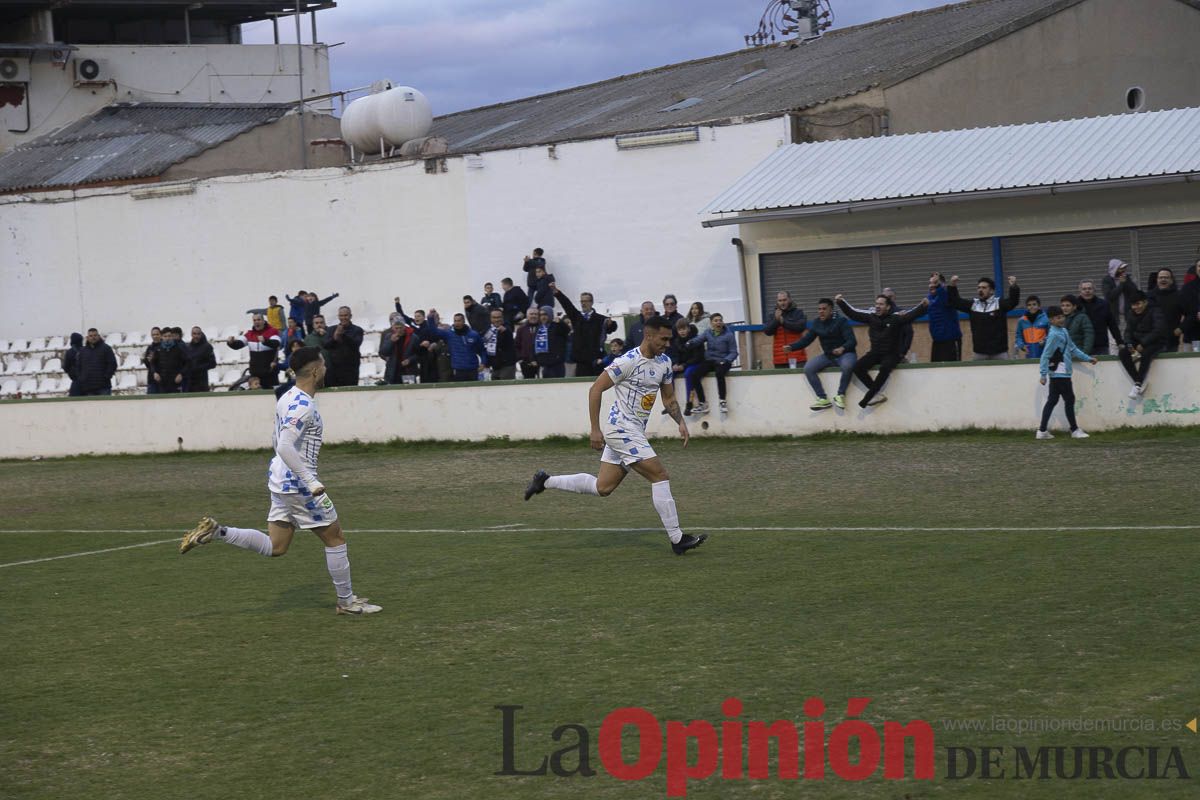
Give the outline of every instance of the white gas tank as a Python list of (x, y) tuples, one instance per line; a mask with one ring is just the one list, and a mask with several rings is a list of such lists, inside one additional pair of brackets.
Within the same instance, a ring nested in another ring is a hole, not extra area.
[(357, 99), (346, 106), (341, 119), (342, 138), (360, 152), (372, 154), (380, 152), (381, 139), (384, 146), (398, 146), (407, 141), (426, 137), (432, 125), (432, 112), (428, 99), (419, 91), (411, 87), (401, 86)]

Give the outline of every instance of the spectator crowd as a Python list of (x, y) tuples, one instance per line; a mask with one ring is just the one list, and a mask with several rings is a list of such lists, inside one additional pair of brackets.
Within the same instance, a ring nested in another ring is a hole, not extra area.
[[(303, 346), (318, 346), (327, 362), (327, 386), (556, 378), (598, 375), (613, 359), (641, 344), (646, 322), (660, 316), (674, 328), (669, 355), (686, 391), (686, 414), (709, 412), (704, 378), (714, 376), (720, 413), (728, 413), (726, 377), (739, 359), (737, 338), (720, 313), (707, 313), (702, 302), (693, 302), (683, 314), (675, 294), (664, 295), (661, 308), (646, 300), (622, 338), (613, 338), (619, 322), (597, 311), (592, 292), (580, 291), (577, 302), (561, 290), (540, 247), (522, 260), (523, 287), (511, 277), (484, 283), (478, 299), (464, 294), (461, 309), (445, 320), (435, 308), (406, 310), (399, 296), (384, 328), (356, 325), (350, 305), (341, 305), (327, 318), (326, 307), (339, 297), (302, 290), (285, 296), (286, 307), (272, 294), (264, 307), (249, 308), (250, 327), (212, 341), (200, 327), (156, 326), (138, 357), (148, 394), (207, 392), (218, 364), (242, 363), (242, 373), (221, 383), (231, 389), (274, 389), (287, 380), (289, 354)], [(761, 330), (771, 341), (771, 362), (775, 369), (802, 369), (815, 397), (811, 409), (843, 408), (854, 378), (863, 386), (862, 408), (887, 401), (883, 390), (893, 369), (912, 354), (914, 320), (927, 317), (931, 362), (962, 361), (963, 318), (971, 331), (971, 360), (1042, 359), (1048, 342), (1068, 338), (1077, 356), (1117, 355), (1132, 381), (1131, 398), (1144, 392), (1153, 360), (1162, 353), (1188, 349), (1200, 352), (1200, 284), (1193, 264), (1179, 285), (1172, 269), (1151, 270), (1144, 290), (1135, 285), (1126, 262), (1112, 258), (1100, 286), (1088, 279), (1046, 308), (1036, 294), (1027, 297), (1011, 338), (1007, 318), (1021, 303), (1020, 287), (1012, 276), (1000, 295), (992, 276), (979, 277), (972, 296), (963, 296), (958, 276), (930, 273), (927, 296), (908, 308), (901, 308), (893, 291), (886, 287), (868, 308), (854, 308), (840, 295), (819, 300), (811, 320), (787, 291), (779, 292)], [(73, 334), (59, 358), (73, 397), (111, 394), (120, 359), (95, 328)], [(831, 400), (819, 377), (830, 366), (841, 372)], [(864, 328), (868, 347), (860, 356), (856, 327)], [(364, 370), (364, 359), (377, 357), (380, 368)], [(1062, 334), (1055, 334), (1057, 316), (1062, 318)]]

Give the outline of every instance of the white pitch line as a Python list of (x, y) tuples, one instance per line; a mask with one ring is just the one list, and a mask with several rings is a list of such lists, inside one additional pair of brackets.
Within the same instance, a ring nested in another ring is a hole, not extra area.
[(0, 568), (19, 566), (99, 554), (151, 546), (172, 542), (178, 542), (178, 538), (166, 540), (160, 540), (98, 550), (79, 552), (56, 556), (0, 564)]
[[(1177, 531), (1200, 530), (1200, 524), (1192, 525), (1110, 526), (1032, 526), (1026, 527), (1004, 526), (952, 527), (886, 526), (742, 526), (712, 527), (689, 525), (687, 529), (705, 532), (794, 532), (798, 533), (821, 532), (911, 532), (916, 533), (965, 532), (1096, 532), (1161, 531)], [(574, 532), (635, 533), (663, 531), (661, 527), (630, 528), (626, 527), (591, 527), (561, 528), (493, 526), (485, 528), (456, 529), (446, 528), (400, 528), (378, 529), (348, 528), (346, 533), (390, 533), (394, 534), (439, 533), (453, 534)], [(128, 534), (179, 533), (181, 538), (186, 531), (182, 528), (165, 529), (0, 529), (0, 534), (39, 534), (62, 533), (87, 534)]]

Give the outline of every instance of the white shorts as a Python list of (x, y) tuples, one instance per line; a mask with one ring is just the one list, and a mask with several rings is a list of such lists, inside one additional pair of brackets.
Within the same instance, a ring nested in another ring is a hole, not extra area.
[(653, 458), (657, 455), (649, 443), (644, 431), (626, 427), (610, 429), (604, 432), (606, 446), (602, 453), (601, 462), (626, 466)]
[(337, 513), (332, 501), (326, 493), (317, 499), (308, 494), (291, 493), (283, 494), (271, 492), (271, 505), (267, 522), (279, 522), (289, 524), (296, 528), (306, 530), (326, 527), (337, 521)]

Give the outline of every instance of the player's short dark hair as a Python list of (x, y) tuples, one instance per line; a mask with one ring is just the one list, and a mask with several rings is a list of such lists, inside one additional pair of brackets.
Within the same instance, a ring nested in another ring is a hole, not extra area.
[(172, 330), (175, 335), (182, 337), (183, 333), (183, 329), (177, 326), (172, 329)]
[(1065, 294), (1060, 299), (1060, 303), (1067, 302), (1073, 305), (1078, 305), (1080, 304), (1076, 296), (1071, 294)]
[(1026, 300), (1026, 304), (1032, 301), (1037, 302), (1040, 306), (1041, 302), (1040, 297), (1034, 294), (1032, 294), (1027, 296)]
[(644, 330), (673, 330), (673, 324), (665, 317), (656, 314), (645, 321), (643, 326)]
[(990, 288), (995, 289), (995, 282), (992, 278), (985, 276), (978, 279), (977, 283), (983, 283), (987, 284)]
[(318, 362), (322, 359), (321, 348), (314, 346), (306, 346), (294, 351), (290, 356), (289, 365), (295, 374), (300, 374), (309, 364)]
[(506, 277), (500, 280), (502, 284), (507, 283), (512, 286), (514, 280), (510, 277)]
[(475, 302), (473, 297), (469, 294), (464, 296), (461, 298), (465, 301), (469, 300), (473, 303)]
[(93, 327), (92, 328), (88, 328), (87, 333), (98, 333), (98, 329)]
[(1131, 294), (1130, 301), (1131, 303), (1142, 302), (1147, 300), (1147, 296), (1145, 292), (1141, 290), (1136, 290)]
[(818, 300), (817, 305), (827, 305), (831, 307), (836, 306), (833, 300), (827, 297), (823, 297)]
[(534, 255), (539, 257), (544, 255), (544, 251), (541, 247), (537, 247), (532, 250)]
[(1050, 306), (1045, 310), (1048, 318), (1054, 318), (1060, 316), (1065, 316), (1065, 312), (1063, 310), (1060, 306)]

